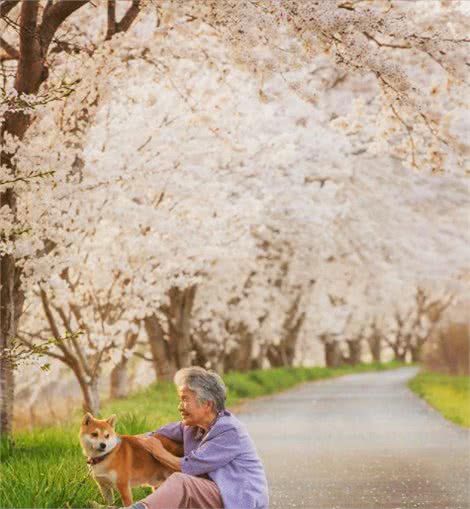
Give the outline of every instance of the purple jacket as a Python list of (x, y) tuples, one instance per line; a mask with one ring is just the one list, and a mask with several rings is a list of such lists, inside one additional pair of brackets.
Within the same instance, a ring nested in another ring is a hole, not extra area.
[(180, 463), (182, 472), (194, 476), (206, 474), (217, 484), (223, 500), (225, 509), (268, 509), (269, 502), (267, 482), (263, 466), (254, 445), (243, 424), (228, 411), (224, 410), (218, 414), (215, 422), (203, 437), (201, 428), (185, 426), (180, 422), (171, 423), (162, 427), (155, 431), (171, 439), (184, 444), (184, 455)]

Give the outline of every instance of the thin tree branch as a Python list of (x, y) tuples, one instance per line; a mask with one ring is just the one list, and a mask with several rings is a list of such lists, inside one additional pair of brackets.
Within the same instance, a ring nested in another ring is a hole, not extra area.
[[(60, 340), (61, 336), (60, 334), (50, 307), (46, 292), (40, 287), (40, 292), (41, 300), (45, 314), (51, 329), (52, 333), (56, 339)], [(70, 361), (74, 357), (69, 350), (62, 341), (58, 341), (57, 345), (64, 355), (64, 357)]]
[(7, 180), (0, 180), (0, 185), (12, 184), (13, 183), (21, 181), (21, 182), (25, 182), (25, 183), (35, 178), (40, 178), (46, 176), (53, 175), (55, 172), (55, 170), (52, 171), (42, 172), (21, 177), (22, 176), (19, 176), (13, 179)]
[[(54, 352), (52, 352), (48, 350), (48, 351), (43, 354), (56, 359), (57, 359), (67, 364), (67, 361), (65, 357), (58, 354)], [(32, 351), (34, 351), (35, 347), (35, 345), (31, 342), (27, 340), (22, 336), (18, 336), (19, 340), (23, 344)]]
[(77, 355), (80, 364), (81, 364), (83, 371), (87, 374), (91, 376), (92, 372), (87, 362), (80, 346), (76, 338), (73, 334), (71, 327), (70, 321), (65, 314), (62, 308), (54, 306), (54, 308), (60, 316), (65, 327), (71, 334), (70, 338), (73, 347)]
[(116, 346), (113, 340), (112, 342), (105, 347), (99, 352), (98, 356), (95, 361), (93, 369), (90, 376), (91, 380), (95, 379), (99, 369), (101, 360), (104, 354)]
[(0, 61), (14, 60), (18, 60), (20, 55), (18, 50), (11, 45), (4, 39), (0, 36), (0, 48), (1, 48), (6, 52), (2, 55), (0, 55)]
[(140, 10), (140, 4), (141, 0), (133, 0), (131, 5), (119, 23), (117, 23), (117, 32), (126, 32), (130, 27), (138, 15)]
[(20, 0), (4, 0), (0, 5), (0, 18), (4, 17), (18, 4)]
[(393, 113), (398, 120), (405, 128), (409, 139), (411, 152), (412, 161), (411, 162), (413, 167), (417, 169), (416, 158), (416, 147), (414, 139), (412, 135), (412, 127), (407, 124), (398, 113), (395, 108), (393, 104), (390, 105), (390, 106)]
[(115, 15), (116, 17), (116, 5), (115, 0), (108, 0), (107, 9), (107, 30), (105, 40), (110, 40), (117, 30), (117, 25)]
[(150, 358), (141, 353), (137, 352), (134, 352), (133, 355), (142, 359), (148, 362), (153, 362), (153, 358)]
[(50, 44), (57, 30), (66, 19), (77, 10), (83, 6), (89, 3), (89, 0), (59, 0), (56, 4), (50, 5), (46, 10), (39, 31), (43, 55), (46, 55)]
[(372, 41), (380, 47), (387, 47), (397, 49), (411, 49), (412, 47), (413, 46), (407, 45), (396, 44), (380, 42), (370, 34), (367, 32), (362, 32), (364, 36), (368, 39)]

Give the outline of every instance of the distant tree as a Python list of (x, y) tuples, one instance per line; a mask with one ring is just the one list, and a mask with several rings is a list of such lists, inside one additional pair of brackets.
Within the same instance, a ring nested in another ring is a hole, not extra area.
[(405, 297), (401, 302), (396, 304), (394, 315), (394, 325), (391, 329), (391, 333), (385, 336), (385, 343), (392, 349), (397, 360), (404, 361), (409, 357), (412, 362), (418, 362), (421, 358), (421, 352), (424, 345), (432, 336), (444, 314), (445, 311), (450, 305), (454, 299), (454, 294), (445, 294), (441, 297), (433, 297), (430, 291), (418, 285), (412, 298), (408, 300)]
[(377, 319), (374, 319), (371, 324), (368, 333), (366, 333), (366, 339), (374, 362), (381, 362), (382, 346), (383, 340), (382, 333), (379, 329)]

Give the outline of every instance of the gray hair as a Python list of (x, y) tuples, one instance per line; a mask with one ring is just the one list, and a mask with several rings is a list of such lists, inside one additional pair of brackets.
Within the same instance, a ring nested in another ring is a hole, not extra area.
[(186, 386), (196, 393), (197, 399), (201, 402), (214, 401), (215, 411), (219, 412), (225, 409), (225, 403), (227, 391), (226, 387), (221, 377), (213, 371), (208, 371), (201, 367), (194, 366), (178, 370), (174, 377), (174, 383), (179, 388)]

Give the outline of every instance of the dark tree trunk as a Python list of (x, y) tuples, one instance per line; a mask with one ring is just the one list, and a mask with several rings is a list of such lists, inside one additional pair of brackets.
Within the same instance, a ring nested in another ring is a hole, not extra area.
[(155, 371), (156, 377), (158, 381), (172, 381), (177, 370), (175, 358), (175, 352), (171, 350), (172, 344), (165, 339), (164, 331), (158, 319), (155, 315), (144, 318), (144, 324), (147, 334), (153, 360), (153, 366)]
[(339, 346), (339, 341), (332, 341), (324, 343), (325, 351), (325, 363), (327, 367), (340, 367), (343, 363), (343, 359), (341, 350)]
[(301, 328), (305, 319), (305, 313), (298, 314), (301, 296), (301, 294), (298, 294), (287, 313), (286, 319), (283, 324), (280, 341), (278, 345), (270, 345), (267, 350), (267, 357), (272, 367), (293, 366), (297, 349), (297, 344)]
[(195, 355), (194, 363), (198, 366), (206, 366), (207, 363), (211, 363), (211, 360), (207, 354), (203, 346), (204, 343), (199, 341), (192, 337), (191, 342)]
[(421, 345), (410, 345), (409, 349), (411, 356), (411, 360), (414, 364), (421, 361), (421, 353), (422, 349)]
[(404, 350), (397, 348), (399, 349), (394, 350), (395, 359), (401, 362), (405, 362), (406, 360), (406, 350)]
[[(123, 352), (120, 360), (118, 364), (116, 364), (112, 370), (110, 377), (110, 396), (113, 400), (115, 398), (117, 399), (126, 397), (129, 393), (130, 389), (130, 382), (127, 368), (128, 366), (128, 358)], [(128, 350), (133, 350), (138, 338), (138, 333), (129, 332), (126, 334), (125, 349)], [(136, 325), (140, 326), (140, 322), (136, 322)]]
[(375, 334), (368, 338), (368, 342), (370, 350), (372, 357), (375, 362), (381, 362), (381, 355), (382, 343), (381, 336), (377, 334)]
[(127, 357), (122, 357), (121, 359), (113, 368), (110, 375), (110, 399), (116, 399), (125, 398), (129, 392), (129, 383), (130, 383), (127, 369), (128, 361)]
[[(10, 437), (12, 430), (12, 425), (14, 394), (14, 368), (12, 360), (9, 355), (4, 355), (8, 349), (12, 347), (17, 334), (18, 322), (22, 312), (24, 297), (20, 284), (21, 270), (15, 266), (15, 261), (12, 255), (2, 255), (0, 262), (0, 379), (0, 395), (1, 399), (0, 414), (0, 433), (2, 437)], [(11, 208), (15, 208), (14, 204), (15, 200), (13, 193), (6, 192), (0, 195), (0, 205), (5, 204), (4, 198), (10, 194), (11, 202)]]
[(191, 315), (196, 292), (196, 285), (193, 285), (183, 290), (175, 287), (170, 289), (169, 294), (169, 305), (166, 309), (169, 326), (169, 342), (172, 344), (172, 348), (175, 353), (175, 362), (177, 369), (190, 366), (192, 362), (191, 322)]
[(247, 371), (251, 369), (252, 363), (253, 339), (254, 341), (253, 335), (247, 331), (246, 327), (241, 323), (234, 332), (237, 337), (237, 347), (233, 350), (225, 354), (224, 365), (224, 372), (237, 371)]
[(82, 392), (84, 399), (83, 410), (85, 413), (88, 412), (95, 416), (99, 414), (100, 408), (100, 397), (98, 387), (98, 381), (99, 380), (95, 379), (90, 382), (82, 385)]
[(288, 366), (288, 362), (287, 355), (285, 351), (284, 345), (282, 343), (278, 345), (269, 345), (267, 351), (266, 355), (271, 367), (273, 368), (278, 367)]
[(349, 365), (355, 365), (361, 363), (361, 356), (362, 352), (361, 341), (357, 339), (353, 339), (351, 340), (346, 340), (349, 355), (347, 360)]
[[(38, 6), (37, 2), (23, 2), (20, 21), (20, 54), (14, 88), (20, 93), (35, 94), (39, 89), (44, 60), (40, 56), (40, 46), (37, 38), (36, 26), (37, 22)], [(16, 335), (24, 298), (20, 283), (21, 269), (16, 265), (14, 257), (8, 254), (2, 254), (0, 258), (0, 276), (1, 282), (0, 305), (0, 345), (2, 354), (13, 345)], [(12, 429), (13, 399), (14, 391), (14, 377), (12, 361), (5, 355), (0, 355), (0, 386), (1, 390), (0, 421), (0, 431), (2, 436), (10, 436)], [(12, 135), (22, 140), (27, 129), (31, 122), (31, 116), (21, 112), (7, 112), (0, 127), (3, 147), (3, 140), (6, 135)], [(0, 207), (8, 206), (15, 220), (17, 215), (16, 196), (12, 187), (0, 193)], [(11, 154), (2, 150), (0, 154), (0, 164), (10, 169), (13, 179), (17, 173)], [(3, 238), (2, 240), (14, 241), (14, 238)]]
[(267, 356), (267, 348), (263, 346), (262, 346), (258, 356), (251, 359), (251, 368), (249, 369), (262, 369), (263, 367), (263, 361)]

